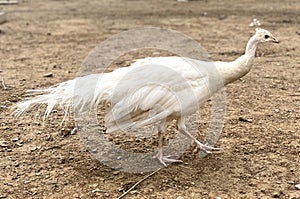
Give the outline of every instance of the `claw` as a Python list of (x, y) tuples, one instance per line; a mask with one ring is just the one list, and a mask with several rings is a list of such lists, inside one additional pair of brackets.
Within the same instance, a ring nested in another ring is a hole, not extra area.
[(153, 157), (153, 158), (157, 158), (160, 163), (166, 167), (168, 165), (165, 163), (175, 163), (173, 162), (181, 163), (184, 161), (170, 158), (168, 157), (172, 157), (170, 155), (164, 156), (163, 156), (161, 151), (157, 151), (159, 152), (154, 156)]
[(196, 147), (193, 151), (193, 153), (197, 153), (199, 150), (202, 150), (207, 153), (213, 153), (213, 151), (220, 151), (221, 149), (222, 148), (218, 148), (210, 146), (206, 144), (203, 144), (197, 140), (195, 141), (197, 145)]

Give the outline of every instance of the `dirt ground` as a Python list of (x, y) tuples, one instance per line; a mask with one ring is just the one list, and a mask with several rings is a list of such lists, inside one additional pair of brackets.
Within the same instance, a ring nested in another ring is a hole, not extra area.
[[(199, 42), (211, 55), (213, 60), (233, 60), (243, 53), (248, 39), (254, 31), (249, 24), (255, 16), (262, 22), (262, 27), (268, 29), (282, 42), (278, 45), (268, 44), (259, 46), (254, 66), (249, 74), (226, 88), (227, 102), (226, 124), (217, 146), (222, 148), (222, 153), (212, 154), (203, 159), (195, 157), (190, 149), (181, 158), (186, 164), (173, 164), (161, 170), (136, 187), (126, 198), (295, 198), (300, 198), (300, 191), (294, 186), (300, 183), (300, 97), (300, 26), (300, 2), (296, 0), (277, 1), (231, 0), (227, 1), (203, 0), (184, 2), (169, 0), (162, 1), (120, 0), (99, 1), (95, 0), (83, 1), (51, 0), (45, 1), (25, 0), (16, 5), (0, 6), (0, 10), (7, 13), (7, 22), (0, 25), (0, 76), (7, 88), (2, 85), (0, 91), (0, 198), (116, 198), (147, 174), (122, 173), (106, 166), (97, 160), (87, 151), (78, 134), (69, 134), (73, 127), (72, 120), (60, 126), (63, 113), (59, 111), (53, 114), (46, 120), (45, 127), (33, 121), (33, 113), (17, 119), (10, 116), (10, 106), (24, 98), (25, 90), (35, 88), (44, 88), (75, 77), (80, 65), (89, 52), (102, 41), (117, 33), (136, 27), (153, 26), (168, 28), (184, 33)], [(43, 77), (48, 72), (53, 73), (53, 77)], [(207, 123), (210, 119), (205, 117), (200, 123)], [(117, 66), (122, 68), (124, 62), (120, 61)]]

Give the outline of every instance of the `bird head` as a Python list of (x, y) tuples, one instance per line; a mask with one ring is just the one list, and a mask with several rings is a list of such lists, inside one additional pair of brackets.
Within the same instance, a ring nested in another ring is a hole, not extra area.
[(255, 34), (258, 41), (262, 43), (264, 42), (268, 42), (279, 43), (279, 41), (268, 31), (264, 29), (260, 28), (256, 28), (256, 34)]

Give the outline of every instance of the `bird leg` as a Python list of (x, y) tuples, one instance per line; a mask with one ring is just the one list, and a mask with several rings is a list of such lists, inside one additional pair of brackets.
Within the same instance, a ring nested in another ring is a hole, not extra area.
[[(221, 150), (221, 148), (217, 148), (210, 146), (204, 144), (199, 141), (195, 138), (189, 133), (185, 130), (181, 129), (179, 131), (183, 134), (192, 139), (195, 144), (196, 142), (196, 144), (199, 149), (205, 151), (207, 153), (211, 153), (213, 151), (217, 151)], [(197, 151), (197, 148), (196, 149), (193, 151)]]
[(192, 139), (193, 142), (196, 143), (197, 147), (195, 150), (193, 151), (197, 151), (197, 148), (198, 148), (201, 150), (205, 151), (207, 153), (212, 153), (212, 151), (217, 151), (221, 150), (221, 148), (217, 148), (210, 146), (207, 145), (202, 143), (199, 141), (186, 130), (186, 126), (185, 126), (184, 122), (180, 121), (178, 126), (179, 132), (183, 134), (189, 138)]
[(168, 165), (165, 163), (169, 162), (170, 163), (177, 162), (182, 163), (182, 161), (180, 160), (169, 158), (170, 156), (171, 155), (163, 156), (162, 150), (163, 146), (163, 135), (162, 130), (163, 129), (159, 128), (158, 135), (158, 150), (157, 154), (152, 158), (157, 158), (160, 163), (166, 167)]

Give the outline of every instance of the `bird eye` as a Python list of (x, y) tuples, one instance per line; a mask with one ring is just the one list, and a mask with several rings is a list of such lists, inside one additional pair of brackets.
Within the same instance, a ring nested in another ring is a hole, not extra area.
[(271, 36), (268, 35), (263, 36), (266, 38), (264, 39), (267, 39)]

